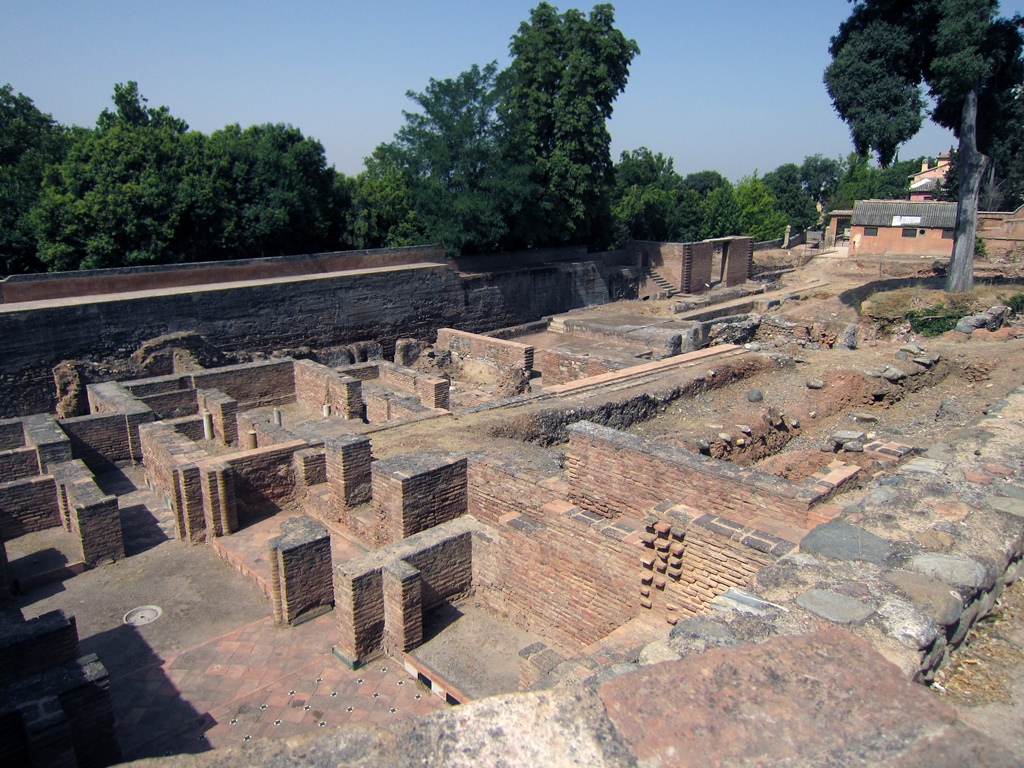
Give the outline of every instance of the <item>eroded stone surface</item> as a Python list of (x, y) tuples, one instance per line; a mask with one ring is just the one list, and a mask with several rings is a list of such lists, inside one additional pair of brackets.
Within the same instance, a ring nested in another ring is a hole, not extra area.
[(802, 608), (830, 621), (843, 624), (858, 623), (867, 619), (874, 611), (874, 606), (856, 599), (826, 590), (810, 589), (798, 596), (795, 602)]
[(892, 547), (886, 540), (857, 527), (837, 520), (818, 526), (800, 541), (800, 548), (802, 552), (820, 555), (838, 560), (855, 560), (881, 564), (892, 554)]

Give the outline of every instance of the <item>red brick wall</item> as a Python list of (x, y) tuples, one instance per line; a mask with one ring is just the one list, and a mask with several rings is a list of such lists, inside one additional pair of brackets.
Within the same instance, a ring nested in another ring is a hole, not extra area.
[(177, 418), (183, 416), (198, 414), (198, 402), (196, 389), (185, 389), (175, 391), (149, 395), (141, 397), (142, 401), (154, 411), (157, 419)]
[(233, 444), (238, 438), (237, 418), (238, 404), (236, 400), (217, 390), (211, 389), (200, 389), (198, 393), (200, 405), (200, 409), (209, 412), (212, 417), (214, 433), (217, 438), (226, 445)]
[(287, 443), (238, 453), (219, 458), (232, 468), (238, 511), (239, 525), (243, 526), (255, 516), (274, 510), (296, 498), (296, 476), (292, 454), (309, 447), (305, 440), (297, 440)]
[(121, 382), (121, 386), (135, 396), (141, 398), (145, 398), (152, 395), (167, 393), (191, 388), (191, 380), (189, 374), (175, 374)]
[(468, 512), (478, 519), (492, 525), (497, 525), (503, 516), (512, 514), (535, 513), (545, 504), (560, 498), (559, 491), (540, 484), (551, 479), (547, 475), (490, 454), (471, 454), (468, 466)]
[(83, 460), (94, 472), (100, 472), (110, 469), (114, 462), (133, 460), (128, 424), (125, 415), (119, 413), (111, 414), (104, 413), (63, 419), (58, 422), (71, 441), (72, 455)]
[(478, 359), (489, 363), (532, 370), (534, 347), (518, 343), (441, 327), (438, 331), (436, 347), (451, 350), (453, 355)]
[(72, 661), (79, 656), (80, 650), (75, 618), (66, 616), (63, 611), (51, 611), (33, 619), (8, 623), (0, 631), (0, 689), (19, 679), (31, 676), (50, 668)]
[(531, 631), (553, 641), (566, 650), (577, 650), (598, 640), (634, 617), (639, 611), (639, 548), (601, 533), (565, 515), (536, 511), (509, 520), (498, 526), (489, 543), (481, 539), (474, 553), (474, 586), (491, 608)]
[(125, 555), (117, 497), (104, 494), (91, 478), (85, 480), (65, 485), (62, 489), (65, 493), (71, 532), (79, 538), (84, 562), (91, 566), (101, 563), (122, 560)]
[(600, 375), (625, 368), (627, 364), (586, 355), (581, 355), (553, 349), (540, 351), (536, 366), (543, 376), (545, 386), (565, 383), (569, 381)]
[(279, 623), (293, 623), (299, 619), (334, 603), (330, 536), (326, 528), (308, 517), (299, 517), (286, 519), (281, 526), (282, 534), (268, 541), (268, 551), (271, 567), (271, 596), (274, 608), (275, 620)]
[(581, 507), (611, 518), (622, 514), (643, 515), (657, 503), (671, 500), (745, 524), (765, 515), (801, 528), (806, 527), (808, 506), (821, 494), (777, 477), (586, 422), (569, 426), (570, 439), (566, 461), (570, 498)]
[(8, 540), (33, 532), (60, 526), (61, 522), (57, 497), (57, 486), (53, 476), (45, 476), (0, 483), (0, 538)]
[(16, 448), (16, 449), (0, 451), (0, 477), (7, 481), (17, 480), (38, 475), (40, 470), (37, 451), (33, 448)]
[(25, 438), (23, 425), (21, 419), (9, 419), (7, 420), (0, 420), (0, 450), (9, 450), (19, 448), (25, 446)]
[(722, 279), (724, 286), (731, 286), (745, 283), (748, 279), (751, 271), (753, 256), (753, 238), (734, 240), (724, 244), (725, 251), (723, 255), (724, 261)]
[(295, 390), (294, 361), (289, 358), (273, 360), (223, 367), (203, 372), (191, 374), (192, 386), (197, 389), (217, 389), (238, 402), (240, 407), (246, 408), (295, 402)]
[(717, 275), (712, 276), (712, 270), (715, 247), (713, 243), (686, 243), (685, 252), (685, 259), (682, 288), (684, 293), (698, 294), (708, 291), (707, 285), (711, 282), (713, 276), (717, 280)]
[(389, 541), (394, 542), (453, 519), (465, 513), (467, 509), (467, 458), (451, 459), (437, 455), (410, 454), (377, 461), (372, 464), (372, 494), (374, 506), (386, 526)]
[(362, 419), (362, 408), (361, 381), (353, 377), (343, 375), (322, 365), (306, 360), (295, 361), (295, 393), (297, 401), (309, 408), (319, 410), (326, 404), (331, 405), (332, 415), (343, 419)]

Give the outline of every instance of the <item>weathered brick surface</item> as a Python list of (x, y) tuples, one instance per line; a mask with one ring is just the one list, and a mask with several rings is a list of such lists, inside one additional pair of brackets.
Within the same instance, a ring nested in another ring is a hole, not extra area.
[(79, 656), (79, 640), (74, 616), (68, 617), (62, 610), (47, 612), (36, 618), (25, 621), (5, 621), (0, 624), (0, 690), (21, 678), (31, 676), (57, 665), (73, 661)]
[(390, 651), (408, 650), (421, 640), (422, 612), (467, 594), (473, 587), (474, 532), (486, 530), (478, 521), (465, 516), (351, 560), (334, 568), (336, 610), (339, 615), (339, 641), (336, 649), (351, 663), (364, 660), (383, 648)]
[(611, 518), (624, 514), (639, 516), (652, 506), (669, 499), (746, 524), (765, 514), (797, 527), (806, 527), (808, 509), (821, 495), (814, 489), (760, 472), (586, 422), (581, 422), (569, 427), (570, 440), (566, 461), (570, 498), (583, 508)]
[(83, 561), (91, 566), (123, 559), (125, 555), (117, 496), (103, 494), (91, 476), (65, 483), (61, 483), (59, 496), (62, 506), (66, 510), (69, 531), (79, 537)]
[(465, 457), (457, 458), (423, 454), (407, 454), (374, 462), (372, 466), (372, 494), (375, 508), (385, 524), (389, 542), (397, 541), (453, 519), (465, 513), (468, 507), (467, 486), (467, 461)]
[(369, 501), (371, 497), (372, 481), (371, 470), (372, 454), (370, 440), (364, 436), (354, 435), (344, 435), (327, 439), (324, 443), (328, 488), (335, 505), (340, 511)]
[(0, 450), (11, 450), (25, 446), (25, 437), (23, 423), (23, 419), (5, 419), (0, 421)]
[(684, 244), (682, 293), (697, 294), (706, 292), (713, 278), (717, 280), (717, 275), (712, 275), (712, 267), (715, 245), (711, 243), (698, 242)]
[(192, 386), (196, 389), (215, 389), (236, 400), (241, 408), (246, 408), (295, 402), (295, 388), (294, 361), (288, 357), (277, 360), (261, 361), (224, 367), (191, 374)]
[(468, 488), (468, 512), (481, 521), (496, 526), (505, 515), (537, 512), (543, 505), (562, 497), (558, 489), (551, 487), (551, 479), (545, 474), (493, 454), (473, 453), (468, 456), (467, 484)]
[(295, 394), (298, 402), (310, 408), (321, 409), (325, 405), (330, 405), (332, 416), (347, 419), (361, 419), (363, 407), (361, 390), (362, 384), (358, 378), (344, 375), (322, 365), (306, 360), (297, 360), (295, 364)]
[(322, 484), (327, 482), (326, 454), (323, 448), (311, 448), (294, 452), (294, 459), (297, 482), (304, 487)]
[(555, 349), (549, 349), (540, 351), (536, 363), (537, 369), (542, 373), (545, 386), (549, 386), (608, 373), (628, 367), (628, 364), (583, 354), (577, 354)]
[(275, 511), (285, 504), (296, 499), (297, 484), (293, 458), (295, 452), (306, 449), (308, 445), (303, 439), (286, 443), (232, 454), (219, 459), (230, 467), (233, 474), (239, 526), (243, 526), (252, 519), (270, 511)]
[(33, 448), (22, 447), (13, 449), (0, 451), (0, 477), (7, 481), (22, 479), (38, 475), (40, 471), (37, 449)]
[(747, 281), (751, 274), (753, 262), (753, 238), (732, 240), (728, 243), (724, 258), (722, 281), (726, 287), (741, 284)]
[(163, 421), (142, 425), (139, 429), (140, 441), (147, 484), (156, 493), (164, 498), (165, 503), (174, 512), (179, 539), (195, 542), (202, 541), (205, 526), (200, 474), (194, 462), (205, 460), (208, 454)]
[(238, 530), (237, 504), (235, 494), (235, 478), (230, 466), (224, 461), (216, 461), (205, 465), (199, 470), (201, 486), (204, 525), (207, 538), (229, 535)]
[(157, 419), (177, 418), (198, 413), (198, 404), (197, 393), (195, 389), (180, 390), (141, 396), (142, 401), (154, 411)]
[(309, 614), (334, 604), (330, 536), (325, 527), (308, 517), (297, 517), (285, 520), (281, 527), (282, 534), (268, 541), (269, 556), (271, 567), (271, 594), (275, 619), (279, 623), (294, 623)]
[(163, 422), (173, 428), (177, 433), (190, 440), (197, 442), (204, 439), (203, 417), (200, 415), (171, 419), (167, 419)]
[(532, 346), (448, 328), (440, 328), (437, 333), (436, 347), (449, 350), (455, 357), (470, 358), (502, 367), (511, 367), (531, 370), (533, 366), (534, 350)]
[(69, 737), (73, 751), (73, 765), (101, 767), (121, 762), (121, 755), (117, 740), (107, 671), (94, 653), (20, 680), (6, 689), (4, 697), (0, 699), (0, 723), (9, 723), (12, 711), (22, 722), (19, 735), (13, 740), (0, 740), (0, 762), (6, 765), (16, 765), (20, 763), (6, 761), (12, 754), (54, 754), (56, 750), (42, 740), (61, 735), (60, 731), (37, 727), (39, 718), (49, 713), (40, 711), (33, 705), (54, 697), (67, 722), (63, 736)]
[(6, 546), (1, 536), (0, 538), (0, 602), (11, 596), (10, 595), (11, 587), (8, 560)]
[(48, 472), (50, 466), (72, 460), (72, 448), (69, 438), (61, 429), (55, 420), (47, 414), (34, 414), (23, 419), (26, 446), (37, 448), (41, 471)]
[(212, 416), (213, 427), (215, 436), (223, 443), (227, 445), (235, 443), (238, 438), (237, 418), (238, 408), (238, 402), (224, 393), (214, 389), (199, 389), (198, 393), (201, 412), (209, 412)]
[(373, 424), (410, 418), (430, 413), (430, 409), (422, 405), (418, 396), (412, 393), (396, 392), (382, 386), (372, 384), (363, 388), (363, 399), (365, 403), (366, 421)]
[(43, 530), (61, 525), (57, 494), (57, 486), (53, 476), (41, 476), (0, 484), (0, 539), (9, 540), (31, 532)]
[(126, 416), (120, 413), (102, 413), (59, 420), (60, 426), (70, 439), (73, 457), (82, 460), (95, 472), (107, 471), (118, 461), (130, 461), (134, 458), (128, 424)]
[(160, 376), (123, 382), (120, 383), (126, 390), (136, 397), (141, 398), (193, 388), (192, 387), (190, 374), (177, 373), (164, 376)]

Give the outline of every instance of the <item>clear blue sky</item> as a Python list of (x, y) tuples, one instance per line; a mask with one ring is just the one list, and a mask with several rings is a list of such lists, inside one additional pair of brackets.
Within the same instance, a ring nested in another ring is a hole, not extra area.
[[(39, 108), (64, 124), (93, 125), (99, 112), (109, 105), (114, 83), (135, 80), (151, 106), (163, 105), (206, 134), (231, 123), (285, 122), (322, 141), (330, 163), (345, 174), (356, 174), (375, 145), (390, 140), (402, 123), (402, 110), (413, 108), (404, 92), (423, 89), (429, 78), (451, 78), (475, 63), (508, 63), (508, 42), (536, 0), (400, 0), (354, 1), (177, 0), (167, 3), (130, 0), (0, 0), (0, 81), (31, 97)], [(641, 46), (611, 123), (613, 155), (642, 145), (673, 157), (681, 174), (715, 168), (733, 180), (817, 153), (838, 157), (852, 150), (847, 128), (835, 115), (821, 81), (829, 39), (851, 7), (846, 0), (618, 0), (615, 25)], [(937, 154), (953, 143), (951, 135), (929, 124), (900, 152), (903, 158)], [(1003, 15), (1024, 11), (1024, 0), (1003, 1)], [(556, 8), (589, 10), (594, 3), (555, 2)]]

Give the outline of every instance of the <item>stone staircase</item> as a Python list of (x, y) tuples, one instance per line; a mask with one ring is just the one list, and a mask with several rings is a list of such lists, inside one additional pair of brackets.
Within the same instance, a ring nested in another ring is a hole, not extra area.
[(669, 299), (680, 292), (673, 286), (666, 278), (653, 269), (648, 267), (645, 271), (645, 277), (657, 285), (659, 289), (665, 293)]
[(565, 332), (565, 321), (564, 317), (558, 316), (554, 316), (549, 319), (547, 330), (550, 332), (564, 334)]

